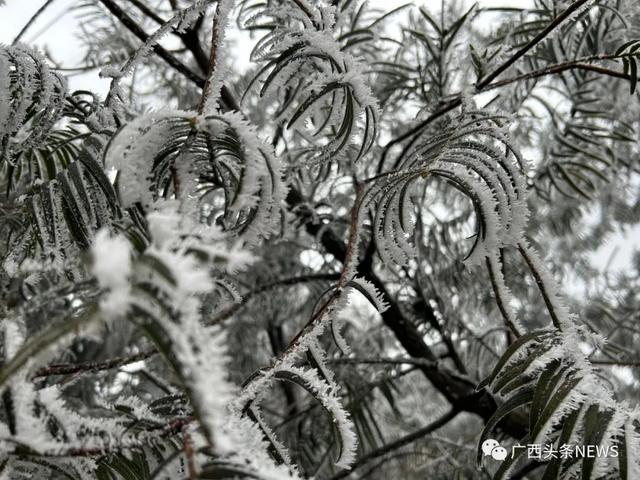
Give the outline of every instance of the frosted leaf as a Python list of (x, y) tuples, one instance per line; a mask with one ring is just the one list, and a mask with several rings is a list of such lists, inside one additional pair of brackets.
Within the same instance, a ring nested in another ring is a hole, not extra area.
[(523, 240), (520, 245), (520, 250), (526, 261), (542, 294), (554, 324), (564, 330), (573, 330), (575, 327), (576, 319), (575, 315), (571, 314), (564, 300), (561, 296), (556, 282), (546, 266), (540, 258), (536, 250), (529, 245), (528, 241)]
[(410, 205), (408, 194), (410, 185), (422, 178), (437, 177), (453, 185), (467, 196), (472, 203), (476, 212), (478, 227), (473, 244), (466, 260), (469, 264), (479, 264), (505, 246), (516, 245), (521, 241), (528, 216), (526, 201), (526, 179), (523, 160), (506, 135), (505, 128), (508, 118), (497, 114), (465, 110), (453, 126), (428, 138), (417, 138), (415, 148), (398, 162), (398, 170), (380, 178), (375, 186), (367, 191), (367, 203), (375, 206), (374, 228), (377, 243), (381, 246), (381, 254), (394, 263), (405, 264), (412, 255), (412, 247), (408, 239), (412, 231)]
[(279, 374), (290, 373), (305, 381), (308, 387), (313, 393), (314, 397), (329, 411), (337, 427), (340, 436), (341, 446), (340, 454), (335, 463), (337, 467), (348, 468), (354, 461), (357, 448), (357, 438), (354, 431), (354, 426), (348, 414), (342, 405), (340, 399), (334, 386), (321, 379), (315, 371), (311, 370), (306, 370), (295, 367), (291, 367), (285, 371), (279, 372)]
[(368, 301), (377, 309), (380, 314), (387, 310), (389, 306), (384, 299), (383, 294), (369, 281), (363, 278), (354, 277), (348, 285), (362, 293)]
[(168, 245), (174, 245), (179, 239), (180, 232), (186, 230), (183, 224), (185, 220), (184, 216), (180, 215), (178, 210), (180, 205), (175, 201), (165, 201), (159, 200), (153, 205), (154, 209), (147, 214), (147, 218), (149, 230), (154, 243), (160, 248), (164, 248)]
[(209, 116), (200, 116), (192, 112), (164, 111), (140, 117), (127, 125), (114, 137), (105, 154), (106, 166), (121, 171), (119, 187), (124, 206), (129, 206), (138, 202), (147, 207), (173, 186), (185, 208), (193, 210), (203, 204), (209, 207), (209, 216), (226, 231), (237, 234), (248, 242), (253, 243), (274, 233), (279, 225), (281, 204), (286, 195), (281, 163), (258, 137), (256, 131), (239, 114), (231, 113)]
[[(571, 14), (567, 17), (545, 36), (545, 41), (553, 41), (557, 36), (561, 34), (562, 30), (567, 24), (571, 24), (573, 22), (581, 15), (590, 8), (592, 7), (596, 0), (588, 0), (584, 2), (579, 7), (573, 10)], [(570, 8), (572, 4), (567, 4), (565, 8)], [(536, 49), (542, 48), (537, 44)]]
[(16, 46), (0, 46), (0, 164), (6, 162), (13, 164), (15, 156), (19, 153), (39, 146), (43, 139), (61, 116), (66, 93), (66, 79), (50, 70), (43, 56), (36, 51), (21, 45)]
[(227, 422), (225, 428), (225, 435), (222, 441), (221, 449), (230, 461), (242, 466), (246, 465), (251, 472), (258, 473), (260, 477), (270, 480), (293, 480), (301, 478), (296, 469), (285, 464), (277, 465), (267, 453), (267, 444), (263, 439), (263, 433), (259, 428), (258, 424), (245, 416), (241, 416), (232, 411), (227, 417)]
[[(187, 252), (194, 248), (211, 254), (223, 263), (226, 257), (233, 265), (232, 270), (254, 258), (242, 254), (238, 244), (227, 250), (224, 239), (215, 232), (210, 234), (179, 215), (179, 202), (166, 202), (166, 205), (156, 204), (156, 212), (149, 214), (150, 230), (160, 237), (144, 252), (133, 282), (152, 282), (157, 292), (154, 303), (141, 296), (131, 299), (135, 307), (146, 312), (161, 330), (176, 361), (174, 367), (186, 385), (198, 419), (206, 437), (206, 444), (213, 446), (226, 462), (257, 472), (263, 478), (298, 478), (295, 471), (283, 465), (278, 467), (267, 454), (267, 446), (252, 421), (240, 418), (226, 407), (235, 398), (236, 390), (227, 377), (226, 341), (224, 332), (216, 328), (206, 328), (201, 324), (202, 295), (211, 291), (216, 285), (209, 269), (198, 257)], [(168, 315), (156, 303), (164, 303), (174, 314)]]
[(319, 344), (317, 340), (310, 343), (309, 348), (309, 352), (313, 361), (314, 365), (318, 370), (322, 378), (331, 384), (335, 381), (335, 376), (333, 372), (327, 367), (326, 362), (326, 354)]
[[(67, 407), (59, 387), (54, 385), (36, 389), (30, 378), (29, 368), (25, 368), (12, 376), (6, 385), (12, 397), (15, 435), (5, 431), (4, 440), (10, 440), (6, 445), (6, 451), (12, 451), (18, 446), (25, 446), (38, 453), (45, 455), (58, 455), (71, 449), (101, 449), (108, 448), (109, 444), (118, 442), (124, 447), (138, 443), (138, 439), (128, 436), (126, 426), (116, 418), (109, 418), (85, 416)], [(24, 343), (24, 334), (19, 323), (10, 318), (3, 321), (5, 337), (5, 351), (13, 356)], [(58, 426), (66, 432), (64, 440), (48, 428), (48, 419), (54, 419)]]
[[(503, 361), (498, 373), (489, 383), (494, 393), (500, 394), (504, 391), (507, 397), (515, 396), (519, 392), (530, 391), (535, 400), (545, 389), (545, 403), (537, 406), (542, 409), (532, 418), (531, 443), (552, 444), (557, 438), (558, 432), (566, 422), (569, 415), (577, 415), (576, 424), (567, 444), (586, 445), (590, 439), (584, 438), (585, 424), (587, 420), (587, 411), (596, 412), (595, 418), (590, 418), (590, 422), (606, 422), (602, 435), (601, 446), (617, 444), (625, 425), (636, 421), (640, 415), (640, 409), (615, 400), (609, 383), (604, 380), (588, 359), (589, 348), (585, 350), (584, 346), (600, 340), (584, 328), (572, 325), (561, 331), (546, 331), (531, 337), (533, 341), (521, 343), (508, 362)], [(516, 370), (519, 374), (513, 377), (513, 381), (519, 381), (519, 389), (506, 392), (510, 382), (505, 382), (506, 375), (512, 375)], [(605, 461), (595, 462), (595, 472), (614, 468)], [(632, 448), (637, 442), (635, 427), (628, 439), (627, 448)]]
[[(324, 331), (336, 318), (337, 313), (341, 311), (349, 300), (344, 290), (339, 290), (316, 319), (312, 322), (300, 333), (282, 356), (276, 360), (272, 366), (263, 370), (246, 384), (238, 397), (232, 402), (232, 408), (239, 416), (250, 405), (256, 405), (262, 394), (277, 379), (291, 381), (304, 388), (327, 409), (338, 427), (341, 447), (336, 465), (346, 469), (355, 459), (357, 440), (352, 422), (342, 406), (338, 393), (339, 387), (334, 382), (334, 374), (327, 369), (324, 361), (325, 353), (320, 346), (318, 339)], [(305, 369), (295, 365), (306, 354), (310, 354), (315, 369)]]
[(4, 356), (8, 359), (14, 357), (19, 349), (23, 344), (25, 339), (24, 324), (23, 320), (19, 318), (14, 319), (8, 318), (2, 321), (4, 344)]
[(317, 370), (305, 369), (291, 365), (287, 362), (281, 362), (278, 366), (267, 373), (245, 388), (244, 393), (233, 403), (235, 412), (241, 412), (247, 404), (251, 404), (262, 390), (271, 384), (275, 379), (279, 379), (294, 382), (307, 390), (330, 414), (338, 429), (340, 440), (340, 453), (335, 465), (346, 469), (354, 462), (357, 445), (357, 438), (354, 432), (354, 427), (349, 415), (341, 404), (336, 385), (325, 380), (318, 375)]
[(514, 297), (504, 277), (502, 261), (498, 253), (494, 253), (487, 256), (489, 273), (498, 305), (508, 324), (518, 332), (525, 332), (524, 327), (516, 316), (511, 304)]
[[(257, 42), (251, 54), (251, 60), (265, 64), (253, 81), (250, 87), (262, 81), (259, 96), (267, 101), (283, 105), (278, 112), (278, 121), (287, 122), (287, 128), (296, 127), (296, 131), (308, 144), (301, 152), (305, 166), (313, 166), (319, 162), (331, 160), (335, 162), (351, 150), (357, 159), (365, 155), (373, 144), (377, 133), (377, 120), (379, 109), (371, 90), (364, 79), (363, 69), (359, 61), (342, 49), (340, 43), (333, 37), (337, 32), (334, 7), (328, 7), (322, 2), (313, 3), (299, 2), (289, 5), (275, 2), (271, 4), (244, 5), (250, 15), (240, 14), (240, 20), (245, 29), (264, 24), (269, 25), (270, 32)], [(297, 86), (297, 78), (305, 78), (304, 84)], [(286, 101), (281, 98), (284, 91), (289, 91)]]

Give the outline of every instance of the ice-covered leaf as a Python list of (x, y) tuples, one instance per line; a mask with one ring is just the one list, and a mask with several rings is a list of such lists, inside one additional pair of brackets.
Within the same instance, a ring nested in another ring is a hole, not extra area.
[(38, 145), (62, 115), (66, 93), (66, 79), (51, 70), (43, 56), (36, 51), (21, 45), (14, 46), (0, 46), (0, 166), (3, 176), (7, 174), (8, 168), (15, 163), (16, 156), (22, 152)]
[(165, 111), (142, 116), (123, 127), (115, 136), (108, 147), (105, 156), (106, 165), (119, 171), (118, 186), (125, 207), (138, 203), (148, 208), (155, 199), (171, 195), (194, 198), (205, 208), (210, 219), (225, 230), (251, 242), (272, 234), (279, 225), (281, 204), (286, 192), (282, 177), (282, 166), (269, 147), (261, 142), (253, 128), (236, 113), (204, 116), (189, 112)]

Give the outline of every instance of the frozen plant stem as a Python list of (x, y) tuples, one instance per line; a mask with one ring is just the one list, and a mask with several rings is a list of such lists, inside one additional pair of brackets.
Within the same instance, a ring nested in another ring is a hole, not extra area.
[[(161, 46), (156, 44), (151, 49), (169, 65), (178, 72), (197, 85), (202, 87), (204, 84), (204, 80), (186, 65)], [(149, 35), (124, 11), (112, 0), (99, 0), (123, 25), (141, 41), (145, 42), (149, 39)]]
[(521, 58), (542, 41), (553, 31), (582, 7), (593, 0), (576, 0), (550, 23), (537, 35), (532, 40), (519, 50), (500, 66), (487, 76), (480, 82), (476, 86), (476, 90), (481, 90), (488, 85), (495, 79), (514, 64)]
[(209, 61), (209, 68), (198, 108), (198, 114), (212, 112), (220, 95), (221, 84), (217, 84), (220, 76), (220, 52), (224, 37), (224, 32), (227, 22), (228, 12), (231, 7), (232, 0), (219, 0), (216, 6), (216, 10), (213, 18), (211, 43)]
[(183, 430), (183, 447), (185, 455), (187, 460), (188, 480), (195, 480), (198, 476), (195, 464), (193, 446), (192, 440), (190, 435), (188, 431), (188, 425), (184, 425)]

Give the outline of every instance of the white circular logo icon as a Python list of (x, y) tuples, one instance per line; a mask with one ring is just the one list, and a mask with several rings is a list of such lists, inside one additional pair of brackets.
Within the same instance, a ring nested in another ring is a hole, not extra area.
[(498, 441), (494, 439), (488, 439), (483, 442), (482, 447), (483, 456), (491, 456), (494, 460), (503, 461), (507, 456), (507, 450), (503, 447), (501, 447)]
[(499, 446), (495, 448), (491, 451), (491, 455), (494, 460), (502, 461), (506, 459), (507, 455), (507, 451), (504, 447)]

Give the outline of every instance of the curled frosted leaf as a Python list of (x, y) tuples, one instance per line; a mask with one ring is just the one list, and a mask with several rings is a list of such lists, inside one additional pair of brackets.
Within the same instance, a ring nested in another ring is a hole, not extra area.
[(16, 158), (21, 152), (37, 146), (61, 117), (66, 93), (66, 80), (58, 74), (50, 70), (44, 57), (35, 50), (20, 45), (15, 46), (0, 46), (0, 165), (3, 171), (16, 162)]
[(278, 119), (289, 128), (294, 128), (308, 146), (302, 149), (303, 164), (313, 165), (320, 161), (335, 160), (335, 155), (344, 155), (352, 147), (352, 156), (357, 159), (366, 154), (375, 141), (379, 111), (377, 102), (365, 80), (362, 66), (353, 56), (343, 50), (336, 38), (335, 7), (330, 7), (321, 2), (310, 4), (303, 2), (284, 1), (250, 6), (246, 3), (242, 6), (253, 13), (245, 17), (241, 13), (241, 20), (245, 29), (268, 23), (270, 31), (255, 45), (251, 57), (254, 62), (264, 64), (252, 82), (252, 86), (260, 84), (259, 96), (274, 101), (278, 106)]
[(385, 302), (383, 294), (370, 282), (364, 278), (355, 277), (348, 285), (360, 292), (378, 311), (380, 313), (382, 313), (388, 309), (388, 304)]
[(280, 219), (280, 205), (286, 193), (282, 177), (283, 171), (279, 161), (258, 137), (254, 129), (236, 113), (200, 117), (189, 112), (165, 111), (140, 117), (122, 128), (109, 145), (105, 155), (105, 164), (119, 171), (119, 191), (125, 207), (137, 203), (147, 207), (158, 198), (169, 196), (170, 192), (179, 197), (184, 190), (184, 197), (197, 198), (206, 214), (226, 231), (234, 233), (249, 241), (268, 236), (277, 230)]
[(506, 131), (507, 118), (483, 112), (465, 112), (455, 125), (431, 137), (417, 140), (414, 148), (398, 165), (397, 170), (381, 178), (368, 192), (368, 202), (375, 206), (374, 228), (381, 253), (391, 262), (403, 264), (411, 257), (412, 246), (409, 239), (413, 231), (410, 195), (412, 183), (425, 178), (436, 177), (464, 194), (472, 202), (476, 215), (476, 231), (473, 244), (467, 257), (469, 263), (478, 263), (504, 246), (515, 245), (521, 240), (528, 216), (526, 201), (526, 186), (523, 161), (515, 148), (509, 141)]

